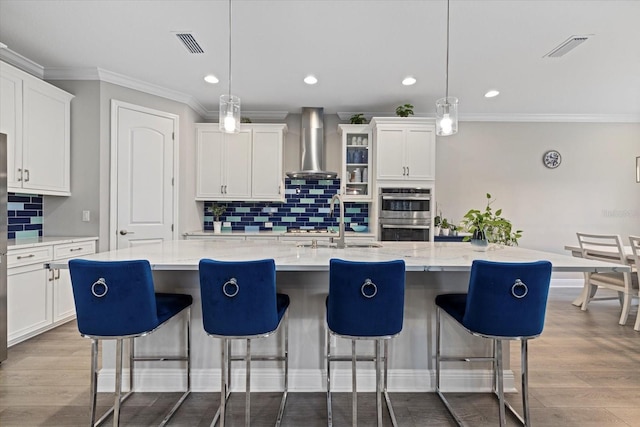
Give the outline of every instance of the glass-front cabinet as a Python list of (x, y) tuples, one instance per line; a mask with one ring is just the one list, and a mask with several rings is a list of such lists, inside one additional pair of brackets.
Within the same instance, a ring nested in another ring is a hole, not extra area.
[(360, 125), (344, 124), (340, 124), (339, 129), (342, 139), (342, 161), (341, 184), (341, 192), (345, 200), (354, 201), (372, 201), (372, 170), (371, 170), (373, 150), (370, 150), (372, 140), (372, 136), (370, 126), (366, 124)]

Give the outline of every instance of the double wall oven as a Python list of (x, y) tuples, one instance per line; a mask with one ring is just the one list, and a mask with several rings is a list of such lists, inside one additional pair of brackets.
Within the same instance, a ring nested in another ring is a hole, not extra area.
[(379, 188), (379, 213), (380, 241), (430, 241), (431, 216), (431, 189), (427, 188)]

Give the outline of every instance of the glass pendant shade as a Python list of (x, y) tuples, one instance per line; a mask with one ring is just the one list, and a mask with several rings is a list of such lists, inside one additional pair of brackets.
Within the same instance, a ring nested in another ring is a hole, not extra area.
[(437, 100), (436, 105), (436, 134), (440, 136), (446, 136), (455, 134), (458, 130), (458, 99), (455, 97), (447, 97)]
[(239, 133), (240, 129), (241, 115), (241, 102), (239, 97), (231, 95), (221, 95), (219, 109), (219, 128), (222, 132), (229, 133)]

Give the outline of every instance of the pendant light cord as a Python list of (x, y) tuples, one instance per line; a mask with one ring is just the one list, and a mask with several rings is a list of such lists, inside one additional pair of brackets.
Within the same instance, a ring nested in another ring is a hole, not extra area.
[(449, 7), (450, 0), (447, 0), (447, 27), (446, 50), (446, 82), (445, 101), (448, 105), (448, 85), (449, 75), (448, 77), (449, 71), (449, 21), (450, 23), (449, 13), (450, 5)]
[(229, 15), (229, 66), (228, 64), (229, 69), (228, 74), (229, 74), (228, 87), (228, 92), (230, 100), (231, 98), (231, 56), (232, 52), (231, 48), (232, 20), (232, 13), (231, 0), (229, 0), (229, 11), (228, 9)]

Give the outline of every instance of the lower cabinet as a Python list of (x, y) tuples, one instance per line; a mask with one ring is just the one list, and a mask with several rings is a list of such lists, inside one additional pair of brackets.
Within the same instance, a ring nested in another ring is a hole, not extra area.
[(95, 240), (84, 241), (36, 246), (28, 248), (9, 248), (7, 258), (7, 301), (8, 345), (11, 346), (75, 318), (75, 306), (69, 272), (68, 270), (44, 268), (46, 264), (53, 260), (61, 260), (95, 253)]

